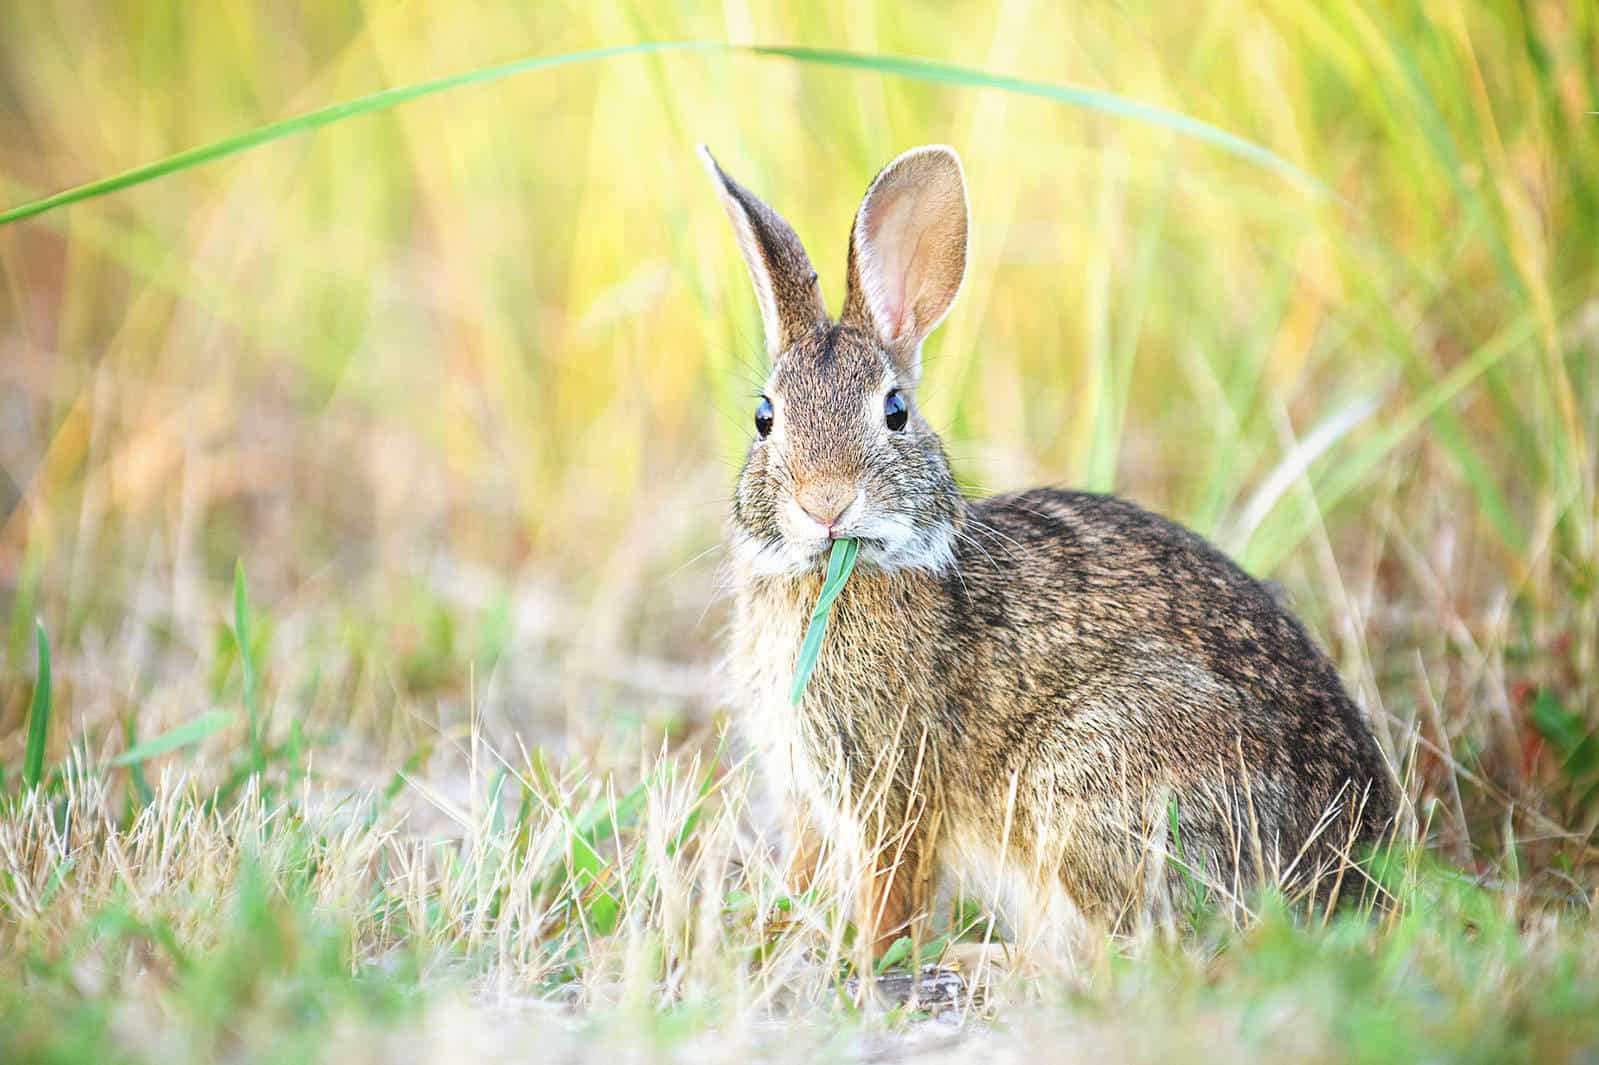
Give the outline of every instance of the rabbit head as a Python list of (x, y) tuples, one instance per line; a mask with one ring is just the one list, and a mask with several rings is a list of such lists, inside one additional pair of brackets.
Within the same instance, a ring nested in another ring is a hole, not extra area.
[(834, 539), (857, 538), (861, 561), (885, 569), (944, 570), (954, 563), (953, 543), (964, 507), (942, 446), (916, 406), (922, 342), (947, 314), (963, 281), (967, 257), (968, 208), (961, 164), (952, 148), (928, 145), (901, 154), (872, 181), (851, 230), (846, 297), (837, 321), (827, 313), (816, 272), (793, 229), (765, 203), (727, 176), (702, 146), (701, 153), (734, 229), (759, 302), (771, 370), (753, 416), (755, 433), (734, 497), (734, 559), (758, 576), (795, 576), (821, 566)]

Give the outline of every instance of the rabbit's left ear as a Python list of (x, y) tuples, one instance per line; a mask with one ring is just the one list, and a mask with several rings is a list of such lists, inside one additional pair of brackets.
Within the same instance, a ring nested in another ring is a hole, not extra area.
[(913, 382), (920, 374), (920, 342), (944, 319), (961, 287), (967, 263), (968, 207), (961, 162), (952, 148), (935, 144), (907, 151), (885, 167), (872, 183), (858, 211), (850, 239), (848, 285), (842, 321), (870, 327)]
[(702, 143), (698, 150), (705, 167), (715, 182), (723, 207), (732, 223), (758, 298), (769, 356), (774, 360), (798, 339), (828, 319), (816, 273), (797, 235), (789, 224), (759, 198), (728, 176)]

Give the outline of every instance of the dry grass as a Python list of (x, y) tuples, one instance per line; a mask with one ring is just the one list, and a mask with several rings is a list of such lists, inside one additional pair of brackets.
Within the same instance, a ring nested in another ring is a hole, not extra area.
[(175, 772), (162, 775), (142, 802), (126, 794), (122, 775), (75, 762), (46, 788), (15, 800), (0, 823), (0, 948), (14, 961), (0, 997), (0, 1045), (11, 1059), (214, 1061), (219, 1055), (278, 1060), (611, 1060), (814, 1060), (815, 1056), (1026, 1061), (1042, 1039), (1064, 1059), (1091, 1052), (1133, 1061), (1220, 1050), (1242, 1060), (1276, 1060), (1285, 1053), (1327, 1061), (1413, 1052), (1550, 1061), (1599, 1040), (1599, 932), (1581, 907), (1552, 906), (1526, 883), (1475, 884), (1411, 847), (1381, 875), (1395, 906), (1309, 920), (1278, 897), (1194, 900), (1171, 925), (1128, 938), (1085, 932), (1067, 953), (1015, 953), (996, 944), (1050, 939), (1025, 926), (998, 937), (978, 895), (952, 922), (962, 939), (943, 955), (965, 980), (965, 991), (907, 1010), (864, 994), (843, 905), (825, 892), (784, 896), (770, 845), (755, 829), (741, 768), (663, 759), (641, 769), (644, 783), (621, 795), (615, 782), (554, 775), (535, 758), (507, 772), (474, 732), (460, 762), (466, 776), (384, 791), (345, 791), (307, 771), (217, 805), (214, 789)]

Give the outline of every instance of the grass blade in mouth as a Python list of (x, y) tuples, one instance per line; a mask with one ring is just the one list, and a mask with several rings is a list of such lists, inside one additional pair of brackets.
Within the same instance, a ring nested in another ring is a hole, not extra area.
[(834, 541), (829, 560), (827, 574), (816, 605), (812, 613), (796, 666), (790, 698), (791, 705), (798, 705), (817, 662), (832, 606), (853, 570), (859, 548), (859, 542), (851, 537)]

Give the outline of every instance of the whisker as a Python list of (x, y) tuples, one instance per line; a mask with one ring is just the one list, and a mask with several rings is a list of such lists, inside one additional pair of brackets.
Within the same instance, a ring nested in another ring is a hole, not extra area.
[(974, 517), (968, 515), (965, 522), (978, 530), (986, 533), (1011, 545), (1024, 555), (1030, 555), (1029, 547), (1021, 541), (1000, 531), (995, 527)]
[(953, 529), (954, 535), (963, 542), (969, 544), (985, 556), (996, 573), (1001, 569), (997, 562), (989, 552), (971, 535), (960, 529)]

